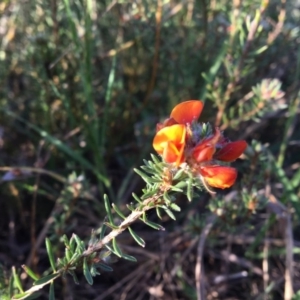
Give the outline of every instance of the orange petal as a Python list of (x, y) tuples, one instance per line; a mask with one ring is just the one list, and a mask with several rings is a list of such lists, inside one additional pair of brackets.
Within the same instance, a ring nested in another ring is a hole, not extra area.
[(200, 168), (200, 173), (204, 178), (208, 185), (209, 185), (216, 188), (220, 188), (222, 189), (231, 187), (234, 184), (237, 177), (237, 173), (236, 169), (229, 167), (220, 166), (216, 165), (213, 165), (209, 166), (204, 166)]
[(211, 160), (215, 151), (215, 147), (209, 144), (203, 144), (205, 145), (200, 145), (195, 148), (193, 152), (193, 157), (198, 163)]
[(162, 123), (158, 123), (156, 126), (156, 130), (157, 132), (163, 128), (166, 127), (176, 124), (178, 124), (178, 122), (176, 122), (173, 118), (169, 118), (167, 119)]
[(217, 127), (216, 130), (215, 134), (211, 137), (203, 141), (195, 147), (193, 151), (193, 155), (194, 159), (198, 162), (202, 162), (211, 160), (213, 157), (214, 152), (215, 154), (215, 147), (219, 140), (221, 136), (221, 133), (219, 129)]
[(171, 113), (171, 118), (175, 118), (173, 119), (180, 124), (186, 124), (198, 119), (202, 111), (204, 105), (202, 101), (196, 100), (190, 100), (181, 103), (175, 106)]
[(165, 162), (170, 163), (175, 163), (176, 166), (178, 166), (183, 162), (184, 158), (183, 156), (184, 144), (180, 145), (175, 145), (174, 143), (170, 142), (169, 142), (164, 149), (163, 153), (162, 155)]
[(227, 162), (231, 162), (235, 160), (244, 152), (247, 147), (247, 145), (246, 141), (242, 140), (238, 141), (232, 142), (226, 144), (223, 148), (218, 151), (215, 156), (216, 159), (219, 160)]
[(185, 143), (185, 141), (186, 129), (184, 125), (180, 124), (176, 124), (171, 126), (165, 127), (158, 131), (155, 136), (153, 142), (153, 146), (157, 153), (162, 154), (164, 150), (167, 146), (169, 142), (171, 142), (176, 145), (180, 145)]

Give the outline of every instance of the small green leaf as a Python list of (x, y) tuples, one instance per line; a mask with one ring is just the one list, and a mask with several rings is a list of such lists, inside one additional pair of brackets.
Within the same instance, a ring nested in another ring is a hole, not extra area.
[(104, 224), (108, 227), (112, 229), (118, 229), (119, 227), (115, 225), (108, 222), (104, 222)]
[(114, 251), (116, 250), (112, 249), (114, 248), (108, 245), (105, 245), (106, 248), (114, 254), (119, 257), (119, 255)]
[(49, 300), (55, 300), (54, 284), (54, 282), (51, 282), (49, 290)]
[(133, 198), (137, 201), (137, 202), (142, 204), (143, 201), (134, 193), (132, 193)]
[(189, 178), (187, 182), (187, 197), (190, 202), (192, 201), (193, 197), (193, 189), (192, 182), (193, 184), (192, 179), (193, 178)]
[(134, 239), (140, 246), (145, 247), (145, 241), (140, 237), (129, 227), (128, 228), (128, 229), (130, 233)]
[(62, 239), (66, 247), (70, 247), (70, 243), (66, 235), (64, 234), (62, 237)]
[(179, 180), (179, 179), (183, 174), (185, 171), (184, 169), (179, 169), (176, 173), (173, 178), (173, 181)]
[(107, 272), (112, 272), (113, 270), (114, 269), (109, 266), (103, 263), (97, 263), (96, 266), (101, 268), (103, 270)]
[(60, 276), (58, 273), (54, 273), (47, 275), (38, 280), (33, 283), (34, 286), (41, 285), (43, 285), (55, 279)]
[(151, 158), (152, 159), (154, 163), (158, 164), (161, 163), (161, 162), (158, 157), (152, 154), (150, 154)]
[(70, 248), (73, 253), (75, 250), (76, 243), (75, 234), (73, 233), (71, 238), (70, 241)]
[(130, 204), (126, 204), (126, 206), (130, 211), (134, 211), (136, 208), (132, 203)]
[(161, 210), (157, 205), (156, 207), (156, 211), (157, 215), (159, 218), (160, 219), (162, 220)]
[(65, 256), (69, 263), (70, 259), (71, 261), (72, 256), (73, 256), (71, 251), (69, 250), (71, 249), (65, 248)]
[(150, 221), (146, 219), (143, 220), (144, 219), (142, 219), (144, 223), (149, 226), (157, 230), (161, 230), (163, 231), (166, 229), (160, 225)]
[(21, 281), (18, 274), (17, 275), (16, 268), (14, 267), (12, 267), (14, 281), (17, 287), (21, 293), (24, 293), (24, 291), (22, 287)]
[(175, 211), (180, 212), (181, 210), (181, 209), (177, 204), (173, 203), (171, 203), (170, 206), (171, 209)]
[(38, 280), (39, 278), (39, 276), (32, 271), (28, 266), (24, 265), (22, 265), (22, 267), (27, 274), (34, 280)]
[(77, 277), (77, 276), (73, 270), (68, 270), (68, 272), (73, 278), (75, 284), (79, 285), (79, 281)]
[(116, 238), (113, 238), (112, 243), (113, 248), (115, 252), (117, 255), (117, 256), (122, 257), (122, 252), (117, 243)]
[(123, 258), (130, 261), (135, 262), (137, 262), (137, 259), (134, 257), (123, 253), (122, 259)]
[(155, 179), (147, 175), (138, 169), (134, 168), (133, 170), (147, 183), (150, 185), (152, 185), (154, 183), (158, 183), (161, 181), (157, 179)]
[(125, 215), (123, 214), (117, 206), (116, 204), (115, 206), (114, 202), (112, 205), (114, 210), (115, 210), (115, 211), (121, 218), (126, 219)]
[(56, 273), (55, 263), (55, 261), (54, 257), (52, 245), (49, 239), (50, 238), (46, 238), (46, 246), (47, 252), (51, 267), (54, 273), (55, 271)]
[(102, 240), (103, 239), (105, 235), (106, 229), (107, 228), (105, 224), (103, 224), (101, 225), (100, 234), (100, 240)]
[(88, 266), (87, 262), (87, 258), (85, 256), (83, 266), (83, 272), (86, 279), (89, 284), (92, 285), (93, 283), (93, 279)]
[(164, 209), (167, 214), (168, 214), (171, 219), (176, 220), (176, 218), (172, 211), (166, 207)]
[(114, 225), (113, 220), (111, 209), (110, 204), (110, 202), (107, 195), (105, 193), (104, 197), (105, 211), (106, 209), (108, 219), (110, 224)]

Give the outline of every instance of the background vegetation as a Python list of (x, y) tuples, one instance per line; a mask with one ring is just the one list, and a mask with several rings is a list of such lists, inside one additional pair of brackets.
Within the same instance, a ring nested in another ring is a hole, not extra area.
[[(25, 291), (33, 283), (21, 266), (25, 264), (41, 277), (50, 271), (45, 245), (46, 236), (52, 242), (55, 258), (64, 254), (63, 235), (70, 237), (73, 232), (88, 242), (92, 230), (100, 227), (106, 216), (103, 199), (104, 192), (122, 210), (132, 201), (131, 192), (139, 193), (145, 184), (131, 171), (153, 152), (152, 144), (156, 123), (168, 115), (172, 107), (183, 100), (202, 99), (206, 105), (200, 120), (220, 126), (232, 140), (245, 139), (250, 143), (246, 154), (233, 165), (239, 169), (239, 180), (231, 190), (218, 191), (215, 197), (204, 191), (190, 203), (182, 196), (176, 202), (181, 208), (174, 221), (166, 214), (160, 221), (150, 212), (148, 217), (165, 227), (166, 231), (156, 231), (140, 223), (135, 224), (135, 230), (147, 242), (144, 249), (136, 245), (129, 234), (123, 233), (118, 240), (123, 251), (137, 257), (137, 263), (120, 260), (111, 265), (114, 271), (94, 278), (94, 284), (90, 287), (82, 274), (78, 274), (79, 286), (68, 276), (55, 281), (56, 299), (196, 299), (195, 267), (203, 256), (204, 299), (290, 299), (300, 288), (299, 244), (300, 190), (299, 152), (300, 140), (299, 121), (300, 37), (299, 33), (300, 15), (298, 1), (238, 0), (189, 0), (185, 1), (157, 0), (116, 1), (76, 0), (5, 0), (0, 3), (0, 161), (1, 165), (0, 230), (0, 298), (5, 299), (22, 290), (16, 280), (18, 273)], [(47, 299), (49, 293), (47, 287), (38, 294), (39, 299)]]

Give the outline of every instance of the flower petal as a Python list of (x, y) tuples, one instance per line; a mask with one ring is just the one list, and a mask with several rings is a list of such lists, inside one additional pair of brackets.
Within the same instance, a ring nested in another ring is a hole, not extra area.
[(235, 160), (244, 152), (247, 147), (247, 145), (246, 141), (242, 140), (238, 141), (228, 143), (216, 153), (215, 157), (218, 161), (219, 160), (227, 162), (231, 162)]
[(193, 153), (193, 157), (198, 163), (202, 162), (209, 161), (211, 160), (215, 151), (215, 147), (209, 144), (203, 144), (201, 145), (200, 145), (195, 148), (194, 149)]
[(202, 111), (204, 105), (202, 101), (196, 100), (190, 100), (181, 103), (175, 106), (170, 115), (174, 120), (180, 124), (186, 124), (198, 119)]
[(173, 142), (175, 144), (181, 144), (185, 143), (185, 141), (186, 129), (184, 125), (180, 124), (176, 124), (171, 126), (165, 127), (157, 132), (154, 138), (153, 142), (153, 146), (156, 151), (160, 154), (162, 154), (165, 148), (169, 142)]
[(209, 185), (216, 188), (220, 188), (222, 189), (231, 187), (234, 184), (237, 177), (237, 170), (234, 168), (215, 165), (211, 165), (207, 166), (204, 166), (199, 169), (200, 173), (204, 178), (208, 185)]
[(183, 153), (185, 144), (177, 145), (172, 142), (169, 142), (164, 149), (162, 156), (165, 162), (170, 163), (175, 163), (176, 166), (179, 166), (184, 160)]
[(212, 159), (215, 152), (215, 147), (219, 140), (221, 136), (221, 133), (218, 127), (216, 130), (215, 134), (211, 137), (206, 139), (199, 144), (193, 149), (193, 154), (192, 152), (193, 157), (198, 163), (211, 160)]
[(178, 122), (176, 122), (173, 118), (169, 118), (167, 119), (163, 122), (162, 123), (158, 123), (156, 126), (156, 132), (157, 132), (163, 128), (166, 127), (176, 124), (178, 124)]
[(162, 155), (164, 160), (169, 163), (175, 163), (176, 166), (179, 166), (184, 160), (184, 155), (183, 157), (184, 152), (186, 132), (186, 127), (181, 124), (177, 124), (165, 127), (158, 131), (155, 136), (153, 142), (153, 146), (155, 150), (156, 150), (158, 154)]

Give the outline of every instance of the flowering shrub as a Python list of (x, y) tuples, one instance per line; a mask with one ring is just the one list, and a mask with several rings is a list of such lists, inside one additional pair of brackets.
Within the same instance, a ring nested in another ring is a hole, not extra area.
[(195, 176), (199, 176), (204, 185), (222, 189), (231, 187), (235, 182), (237, 175), (236, 169), (226, 165), (226, 163), (234, 161), (243, 153), (248, 144), (243, 140), (232, 142), (225, 138), (218, 127), (213, 131), (209, 124), (198, 123), (197, 121), (203, 109), (203, 102), (196, 100), (191, 100), (178, 104), (172, 111), (170, 117), (163, 122), (157, 125), (157, 132), (153, 141), (153, 147), (163, 158), (165, 162), (172, 164), (177, 167), (183, 167), (188, 166)]

